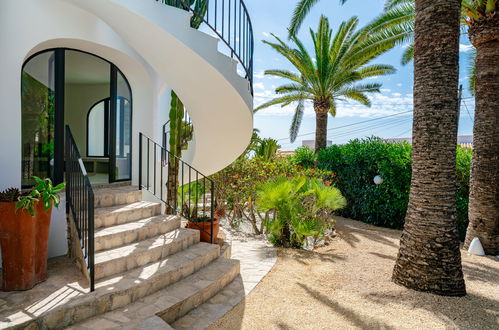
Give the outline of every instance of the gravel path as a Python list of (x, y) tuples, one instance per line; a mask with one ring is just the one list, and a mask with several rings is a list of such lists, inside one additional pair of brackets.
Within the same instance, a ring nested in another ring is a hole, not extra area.
[(240, 304), (210, 327), (210, 329), (376, 329), (499, 329), (499, 258), (470, 256), (463, 251), (463, 265), (468, 293), (466, 297), (457, 298), (443, 297), (412, 291), (396, 285), (390, 281), (392, 271), (398, 249), (400, 231), (375, 227), (359, 222), (337, 217), (337, 227), (338, 237), (327, 247), (315, 252), (279, 249), (277, 265)]

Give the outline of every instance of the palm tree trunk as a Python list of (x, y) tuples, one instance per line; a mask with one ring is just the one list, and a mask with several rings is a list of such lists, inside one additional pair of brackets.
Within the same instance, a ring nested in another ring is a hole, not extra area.
[(328, 110), (320, 109), (315, 108), (316, 118), (316, 125), (315, 148), (315, 152), (317, 153), (321, 150), (325, 148), (327, 145), (327, 130), (328, 114)]
[(462, 270), (456, 219), (456, 155), (458, 112), (458, 63), (460, 0), (416, 0), (414, 96), (413, 149), (413, 163), (410, 199), (400, 244), (399, 252), (392, 278), (395, 283), (415, 290), (450, 296), (461, 296), (466, 294)]
[(466, 249), (473, 238), (478, 237), (483, 245), (486, 254), (499, 255), (499, 15), (493, 18), (484, 20), (482, 24), (477, 24), (471, 27), (469, 32), (470, 38), (477, 50), (476, 69), (476, 97), (474, 130), (473, 157), (470, 190), (469, 213), (470, 223), (468, 227), (465, 242)]

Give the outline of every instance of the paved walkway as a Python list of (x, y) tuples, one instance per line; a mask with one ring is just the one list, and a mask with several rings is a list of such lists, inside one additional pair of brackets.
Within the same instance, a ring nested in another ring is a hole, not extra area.
[(232, 254), (231, 258), (240, 260), (240, 276), (220, 292), (205, 303), (175, 322), (172, 326), (177, 329), (204, 329), (213, 323), (228, 312), (240, 302), (242, 301), (244, 297), (252, 291), (255, 287), (272, 268), (275, 264), (277, 260), (277, 256), (276, 249), (268, 245), (265, 241), (248, 238), (233, 237), (229, 234), (227, 240), (232, 244)]

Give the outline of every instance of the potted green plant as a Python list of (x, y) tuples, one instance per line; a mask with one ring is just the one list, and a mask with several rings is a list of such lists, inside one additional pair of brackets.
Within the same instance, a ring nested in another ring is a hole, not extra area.
[(211, 234), (211, 224), (213, 220), (213, 230), (214, 238), (218, 237), (219, 229), (219, 219), (212, 219), (207, 216), (200, 216), (198, 217), (194, 217), (187, 222), (187, 228), (199, 230), (200, 232), (200, 238), (201, 242), (211, 243), (210, 232)]
[(51, 180), (34, 177), (36, 185), (29, 193), (21, 194), (18, 189), (10, 188), (0, 193), (0, 244), (2, 252), (2, 267), (3, 271), (2, 282), (2, 291), (27, 290), (46, 279), (47, 272), (48, 237), (50, 226), (50, 221), (53, 205), (58, 206), (60, 201), (59, 192), (64, 188), (64, 184), (53, 186)]

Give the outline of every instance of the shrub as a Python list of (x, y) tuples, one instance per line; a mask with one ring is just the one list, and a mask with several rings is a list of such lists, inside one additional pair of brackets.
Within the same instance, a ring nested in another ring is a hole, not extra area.
[[(387, 143), (378, 138), (374, 137), (362, 140), (354, 140), (345, 145), (336, 145), (323, 149), (318, 155), (317, 161), (319, 168), (335, 172), (337, 180), (336, 185), (348, 201), (348, 206), (341, 211), (341, 215), (375, 225), (399, 229), (403, 228), (409, 198), (411, 175), (411, 145), (407, 143)], [(471, 160), (471, 150), (458, 147), (457, 154), (457, 193), (458, 227), (461, 240), (464, 236), (468, 222), (467, 211), (469, 188), (469, 172)], [(384, 181), (378, 186), (374, 184), (373, 177), (380, 174)]]
[[(264, 222), (268, 233), (270, 242), (278, 246), (302, 248), (308, 236), (323, 237), (326, 231), (331, 226), (330, 217), (331, 212), (345, 206), (346, 201), (337, 188), (326, 185), (316, 178), (312, 179), (302, 176), (297, 176), (292, 178), (282, 177), (260, 184), (257, 190), (257, 204), (262, 211), (266, 212), (267, 216)], [(269, 212), (273, 212), (273, 217), (268, 216)]]
[(469, 148), (465, 148), (458, 146), (456, 158), (457, 178), (457, 190), (456, 194), (457, 210), (457, 218), (459, 235), (461, 241), (464, 241), (468, 224), (468, 213), (469, 195), (470, 189), (469, 185), (470, 179), (470, 170), (472, 158), (472, 150)]
[(295, 154), (293, 157), (297, 165), (308, 168), (310, 167), (314, 167), (315, 165), (315, 154), (313, 150), (308, 147), (304, 146), (300, 147), (295, 150)]
[[(318, 155), (318, 167), (333, 171), (336, 175), (337, 180), (336, 185), (348, 201), (348, 206), (341, 211), (342, 215), (376, 225), (392, 228), (402, 228), (407, 207), (410, 187), (411, 169), (411, 146), (407, 143), (386, 143), (378, 138), (371, 138), (364, 140), (354, 140), (345, 145), (339, 146), (333, 146), (322, 150)], [(376, 185), (372, 179), (379, 174), (384, 180), (381, 185)]]
[(277, 158), (270, 162), (264, 162), (258, 158), (250, 159), (239, 159), (223, 170), (213, 175), (212, 178), (215, 182), (215, 193), (217, 202), (227, 206), (227, 215), (232, 226), (236, 227), (240, 221), (246, 220), (250, 222), (255, 234), (261, 234), (263, 230), (263, 218), (257, 210), (257, 206), (255, 202), (258, 184), (270, 181), (280, 177), (286, 177), (291, 178), (297, 176), (305, 176), (311, 178), (317, 178), (325, 182), (326, 185), (331, 185), (333, 173), (327, 171), (309, 168), (304, 168), (296, 164), (292, 158)]

